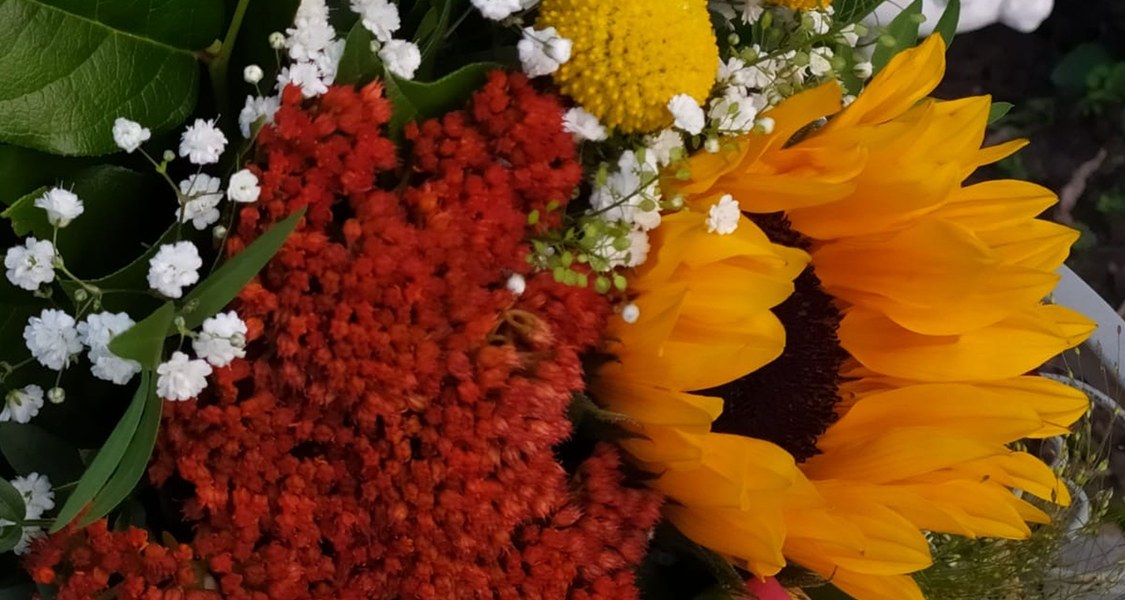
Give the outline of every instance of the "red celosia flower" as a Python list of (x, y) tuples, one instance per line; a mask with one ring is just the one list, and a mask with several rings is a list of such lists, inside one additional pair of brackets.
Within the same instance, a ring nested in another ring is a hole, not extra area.
[[(583, 388), (580, 354), (597, 343), (608, 308), (606, 300), (590, 290), (562, 286), (543, 274), (532, 275), (526, 261), (527, 213), (538, 208), (550, 225), (547, 204), (564, 206), (582, 176), (571, 137), (562, 130), (559, 99), (536, 92), (523, 76), (497, 72), (464, 110), (405, 129), (409, 151), (401, 164), (383, 131), (391, 110), (377, 83), (358, 91), (338, 86), (310, 105), (289, 88), (273, 125), (259, 136), (260, 202), (244, 207), (229, 247), (236, 253), (273, 223), (303, 206), (307, 216), (258, 280), (243, 291), (235, 308), (250, 326), (248, 357), (216, 372), (209, 392), (197, 401), (169, 404), (151, 474), (157, 485), (177, 477), (193, 488), (182, 509), (196, 527), (192, 547), (206, 562), (224, 598), (274, 600), (305, 598), (629, 598), (636, 595), (632, 573), (642, 556), (661, 501), (651, 491), (623, 486), (616, 451), (602, 446), (569, 477), (556, 459), (553, 449), (572, 433), (565, 413), (573, 393)], [(504, 287), (513, 272), (527, 276), (527, 291), (517, 298)]]

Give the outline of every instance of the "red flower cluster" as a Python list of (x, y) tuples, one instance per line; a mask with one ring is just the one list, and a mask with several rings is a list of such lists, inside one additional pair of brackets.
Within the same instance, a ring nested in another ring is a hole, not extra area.
[[(235, 253), (282, 217), (307, 206), (304, 221), (260, 277), (241, 294), (236, 309), (250, 326), (248, 357), (217, 371), (208, 393), (196, 401), (169, 405), (150, 476), (159, 486), (174, 477), (191, 485), (183, 511), (195, 523), (194, 552), (205, 559), (223, 597), (236, 600), (419, 598), (635, 598), (634, 576), (661, 501), (648, 489), (624, 487), (616, 450), (602, 446), (569, 476), (553, 452), (572, 432), (565, 413), (573, 393), (583, 388), (581, 353), (596, 344), (609, 309), (606, 300), (592, 291), (556, 284), (549, 275), (532, 275), (525, 258), (528, 212), (566, 203), (582, 175), (573, 142), (561, 128), (562, 110), (557, 98), (536, 92), (523, 76), (495, 73), (467, 108), (405, 130), (411, 151), (398, 166), (394, 144), (382, 134), (391, 110), (377, 83), (361, 91), (336, 87), (310, 106), (293, 87), (285, 91), (274, 125), (259, 135), (261, 200), (244, 208), (230, 246)], [(518, 297), (504, 287), (512, 273), (527, 276), (527, 291)]]
[(92, 598), (111, 597), (120, 600), (221, 600), (218, 592), (206, 590), (205, 568), (196, 558), (191, 547), (180, 543), (169, 547), (150, 542), (147, 531), (133, 527), (125, 531), (110, 532), (104, 518), (82, 530), (68, 530), (37, 543), (25, 566), (36, 582), (45, 585), (60, 583), (57, 600), (88, 600)]

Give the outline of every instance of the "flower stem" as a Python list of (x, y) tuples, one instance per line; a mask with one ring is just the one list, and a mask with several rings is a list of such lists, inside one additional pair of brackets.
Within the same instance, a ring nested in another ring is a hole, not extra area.
[(235, 43), (249, 4), (249, 0), (239, 0), (222, 44), (218, 55), (208, 66), (216, 101), (220, 114), (228, 113), (229, 104), (227, 78), (229, 64)]

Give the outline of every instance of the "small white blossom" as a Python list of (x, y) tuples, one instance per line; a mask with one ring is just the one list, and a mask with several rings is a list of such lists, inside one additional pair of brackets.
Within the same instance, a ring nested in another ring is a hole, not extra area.
[(199, 165), (217, 163), (227, 143), (226, 137), (215, 125), (215, 120), (198, 119), (186, 129), (181, 138), (178, 154), (182, 157), (187, 157), (191, 163)]
[(619, 159), (616, 170), (607, 176), (604, 184), (595, 188), (590, 197), (591, 207), (609, 221), (620, 221), (635, 225), (646, 231), (659, 226), (661, 220), (660, 211), (660, 193), (658, 185), (658, 169), (656, 157), (647, 152), (643, 163), (634, 151), (625, 151)]
[(506, 283), (506, 287), (509, 291), (518, 296), (523, 294), (526, 289), (526, 280), (522, 275), (515, 273), (509, 277)]
[(678, 94), (669, 101), (667, 106), (674, 119), (674, 126), (692, 135), (696, 135), (702, 132), (706, 120), (703, 110), (694, 98), (686, 94)]
[(278, 77), (278, 86), (280, 91), (290, 84), (297, 86), (305, 98), (312, 98), (326, 93), (328, 89), (320, 69), (314, 62), (300, 61), (280, 70)]
[(21, 495), (25, 504), (25, 519), (39, 519), (47, 512), (55, 508), (55, 495), (49, 477), (36, 473), (31, 473), (25, 477), (20, 476), (12, 479), (10, 483)]
[(77, 195), (70, 191), (55, 186), (34, 201), (34, 206), (46, 211), (49, 223), (53, 226), (63, 228), (84, 212), (84, 205)]
[(809, 55), (809, 70), (815, 76), (820, 77), (831, 73), (832, 69), (832, 65), (831, 60), (833, 56), (832, 49), (825, 47), (818, 47), (812, 49)]
[(832, 10), (830, 7), (825, 10), (816, 10), (806, 13), (809, 17), (812, 23), (812, 31), (817, 35), (822, 35), (826, 34), (830, 31), (832, 23)]
[(867, 80), (873, 75), (873, 64), (869, 61), (864, 61), (855, 64), (853, 67), (853, 74), (858, 78), (862, 80)]
[(150, 259), (150, 267), (147, 277), (148, 283), (151, 288), (170, 298), (180, 298), (183, 293), (183, 288), (195, 284), (199, 279), (198, 271), (202, 266), (202, 260), (195, 245), (190, 242), (184, 241), (171, 244), (162, 245), (155, 256)]
[(580, 107), (574, 107), (564, 112), (563, 121), (563, 129), (572, 135), (577, 142), (588, 141), (596, 142), (605, 140), (608, 135), (606, 129), (594, 115)]
[(666, 129), (657, 134), (646, 137), (646, 152), (651, 152), (659, 166), (667, 166), (680, 157), (684, 148), (684, 142), (681, 134), (673, 129)]
[(245, 356), (244, 346), (246, 341), (247, 327), (234, 311), (226, 313), (220, 313), (204, 321), (201, 332), (193, 342), (193, 347), (198, 357), (217, 367), (222, 367), (227, 365), (236, 358), (241, 358)]
[(228, 186), (227, 196), (232, 202), (243, 203), (251, 203), (256, 202), (259, 198), (261, 190), (259, 185), (259, 181), (256, 175), (248, 169), (242, 169), (231, 176)]
[(762, 133), (766, 135), (772, 134), (776, 125), (775, 120), (771, 117), (763, 117), (758, 120), (755, 127)]
[(730, 92), (713, 100), (708, 115), (716, 129), (727, 134), (738, 134), (750, 131), (753, 127), (759, 111), (766, 103), (765, 99), (758, 95), (748, 96), (741, 92), (741, 88), (732, 88)]
[(842, 107), (846, 107), (852, 104), (858, 97), (854, 95), (849, 94), (842, 97)]
[(855, 24), (849, 24), (840, 30), (837, 35), (837, 41), (853, 48), (857, 46), (860, 37)]
[(396, 39), (388, 42), (380, 49), (378, 55), (390, 72), (403, 79), (413, 79), (415, 72), (421, 63), (421, 55), (418, 46), (412, 42)]
[(245, 67), (243, 71), (243, 77), (245, 82), (252, 85), (258, 84), (264, 76), (263, 71), (259, 65), (252, 64)]
[(280, 32), (272, 32), (268, 37), (268, 41), (272, 49), (276, 50), (280, 50), (285, 47), (286, 39), (285, 35)]
[(387, 0), (351, 0), (350, 6), (353, 12), (359, 15), (365, 28), (372, 33), (377, 40), (382, 43), (388, 42), (393, 38), (393, 34), (400, 28), (401, 24), (399, 12), (397, 6)]
[(332, 84), (335, 80), (338, 70), (339, 64), (346, 46), (346, 40), (340, 39), (330, 44), (314, 61), (321, 74), (322, 81), (328, 85)]
[(53, 404), (61, 404), (65, 401), (66, 395), (64, 389), (56, 386), (50, 389), (47, 393), (48, 400)]
[(477, 8), (485, 18), (492, 20), (501, 20), (522, 9), (520, 0), (472, 0), (473, 6)]
[(212, 374), (212, 368), (206, 361), (198, 359), (191, 360), (185, 353), (177, 351), (173, 353), (171, 358), (157, 367), (157, 393), (162, 398), (173, 401), (184, 401), (195, 397), (207, 387), (206, 377)]
[(109, 350), (108, 345), (112, 338), (125, 332), (134, 325), (133, 319), (126, 313), (101, 312), (90, 315), (77, 326), (80, 341), (90, 349), (88, 357), (92, 365), (91, 371), (95, 377), (121, 385), (128, 383), (136, 373), (140, 372), (141, 366), (138, 362), (116, 356)]
[(708, 233), (716, 233), (720, 235), (726, 235), (734, 233), (738, 228), (741, 216), (739, 204), (731, 195), (727, 194), (722, 196), (718, 202), (710, 207), (706, 221)]
[(721, 84), (728, 85), (746, 86), (750, 84), (752, 74), (752, 70), (748, 67), (744, 61), (737, 57), (730, 57), (724, 62), (719, 63), (716, 81)]
[(122, 117), (118, 117), (115, 121), (112, 130), (112, 134), (116, 145), (121, 149), (128, 153), (132, 153), (139, 148), (141, 144), (150, 139), (151, 135), (151, 131), (147, 128), (143, 127), (138, 123)]
[(721, 148), (720, 143), (718, 137), (710, 136), (705, 140), (704, 145), (704, 150), (709, 153), (713, 154), (718, 153)]
[(275, 114), (280, 106), (280, 97), (276, 96), (260, 97), (248, 96), (244, 107), (239, 114), (239, 122), (240, 130), (244, 138), (249, 138), (251, 135), (251, 127), (254, 122), (263, 117), (265, 123), (272, 123)]
[(220, 192), (221, 182), (218, 178), (205, 174), (192, 174), (188, 179), (180, 182), (180, 192), (186, 199), (182, 205), (176, 211), (177, 222), (184, 223), (191, 221), (194, 227), (201, 231), (218, 221), (220, 217), (220, 212), (217, 207), (224, 195)]
[(742, 13), (742, 19), (745, 24), (755, 24), (761, 17), (765, 11), (763, 4), (763, 0), (745, 0), (744, 7)]
[(627, 324), (634, 324), (639, 320), (640, 314), (640, 308), (634, 303), (628, 303), (622, 309), (621, 317)]
[(34, 237), (28, 237), (25, 241), (23, 246), (16, 246), (9, 248), (5, 256), (6, 276), (12, 284), (29, 291), (37, 290), (41, 284), (53, 282), (55, 277), (53, 262), (55, 255), (55, 249), (51, 241), (45, 240), (39, 240)]
[(25, 342), (33, 357), (43, 366), (56, 371), (63, 370), (69, 364), (71, 357), (81, 351), (82, 346), (79, 340), (75, 320), (65, 312), (53, 309), (44, 309), (38, 317), (31, 317), (23, 332)]
[(302, 0), (295, 14), (293, 27), (286, 30), (287, 36), (284, 44), (289, 50), (289, 56), (295, 61), (311, 61), (334, 41), (336, 32), (329, 23), (329, 12), (324, 0)]
[(528, 76), (533, 78), (550, 74), (558, 70), (559, 66), (565, 63), (570, 59), (573, 43), (570, 39), (559, 36), (558, 31), (553, 27), (548, 27), (542, 30), (536, 30), (531, 27), (525, 27), (523, 31), (523, 37), (516, 45), (523, 70)]
[(5, 397), (3, 406), (0, 410), (0, 422), (13, 422), (23, 424), (30, 422), (39, 412), (44, 405), (44, 393), (41, 387), (32, 384), (19, 389), (9, 391)]
[(607, 265), (610, 269), (618, 267), (635, 267), (644, 263), (647, 259), (650, 249), (649, 235), (645, 231), (638, 229), (634, 229), (624, 236), (628, 245), (622, 249), (618, 249), (615, 243), (618, 239), (613, 236), (606, 235), (599, 239), (592, 250), (593, 254), (607, 261)]

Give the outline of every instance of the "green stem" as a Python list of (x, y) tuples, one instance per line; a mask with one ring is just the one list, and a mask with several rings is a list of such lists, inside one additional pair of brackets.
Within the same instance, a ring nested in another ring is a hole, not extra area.
[(227, 73), (235, 41), (236, 40), (248, 7), (249, 0), (239, 0), (217, 57), (212, 61), (208, 67), (217, 106), (221, 114), (226, 114), (229, 106), (227, 83)]

